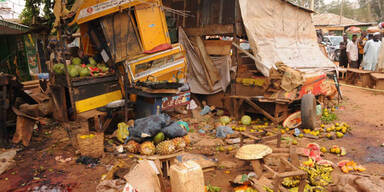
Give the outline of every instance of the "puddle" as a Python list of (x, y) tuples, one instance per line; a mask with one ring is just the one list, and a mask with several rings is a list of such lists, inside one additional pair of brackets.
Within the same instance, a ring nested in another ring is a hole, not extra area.
[(384, 164), (384, 147), (374, 147), (370, 146), (366, 148), (367, 150), (367, 154), (364, 160), (366, 161), (364, 162), (371, 162), (380, 163)]

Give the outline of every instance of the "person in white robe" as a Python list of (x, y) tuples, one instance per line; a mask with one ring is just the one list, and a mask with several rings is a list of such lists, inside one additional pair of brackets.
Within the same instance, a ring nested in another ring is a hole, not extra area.
[(364, 70), (375, 71), (376, 67), (377, 67), (378, 59), (379, 54), (381, 45), (380, 37), (380, 33), (375, 33), (373, 39), (367, 41), (364, 47), (364, 51), (363, 68)]

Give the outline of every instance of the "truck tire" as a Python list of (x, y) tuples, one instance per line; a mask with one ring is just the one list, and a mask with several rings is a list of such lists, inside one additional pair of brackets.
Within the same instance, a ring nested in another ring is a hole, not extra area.
[(312, 94), (304, 94), (301, 100), (301, 112), (302, 128), (305, 129), (313, 129), (315, 128), (316, 112), (316, 100), (314, 95)]

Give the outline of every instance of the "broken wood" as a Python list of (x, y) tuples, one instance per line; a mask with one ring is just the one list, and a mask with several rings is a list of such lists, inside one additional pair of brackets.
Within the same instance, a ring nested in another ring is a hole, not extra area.
[(204, 44), (208, 54), (211, 55), (230, 55), (231, 48), (232, 42), (233, 41), (217, 40), (204, 40)]
[(227, 24), (229, 25), (224, 25), (214, 24), (212, 25), (208, 25), (204, 27), (190, 28), (185, 28), (185, 32), (189, 35), (187, 36), (195, 36), (212, 35), (217, 35), (232, 34), (233, 32), (233, 25)]
[(206, 50), (203, 42), (200, 36), (196, 36), (195, 38), (198, 50), (200, 53), (201, 59), (201, 63), (205, 66), (203, 66), (206, 72), (207, 79), (209, 84), (211, 88), (211, 90), (213, 89), (213, 85), (221, 79), (219, 75), (219, 73), (217, 69), (214, 65), (213, 62), (208, 54)]

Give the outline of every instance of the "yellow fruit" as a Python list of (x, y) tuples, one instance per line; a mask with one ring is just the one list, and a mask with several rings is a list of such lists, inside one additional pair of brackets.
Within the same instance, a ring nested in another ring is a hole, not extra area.
[(306, 134), (310, 133), (311, 131), (309, 129), (305, 129), (302, 131)]
[(292, 143), (293, 145), (297, 145), (298, 144), (297, 140), (293, 140)]
[(232, 151), (233, 150), (233, 146), (232, 148), (231, 146), (227, 148), (228, 151)]
[(341, 132), (345, 134), (347, 131), (347, 129), (348, 128), (344, 127), (340, 130), (343, 131)]
[(230, 174), (230, 171), (228, 170), (225, 171), (226, 174)]
[(341, 127), (335, 127), (337, 128), (334, 130), (339, 131), (343, 128)]
[(255, 130), (251, 129), (250, 131), (251, 133), (255, 132)]
[(325, 136), (330, 139), (331, 137), (332, 139), (332, 135), (329, 133)]
[(335, 127), (336, 125), (337, 127), (341, 125), (339, 123), (335, 123)]
[(321, 124), (321, 128), (324, 128), (326, 126), (323, 124)]
[(288, 132), (289, 130), (289, 128), (284, 129)]
[(265, 122), (264, 125), (267, 126), (270, 124), (267, 122)]
[(281, 133), (284, 134), (285, 132), (285, 130), (281, 130)]
[(321, 147), (320, 151), (324, 153), (328, 152), (326, 151), (328, 150), (324, 147)]
[(299, 134), (299, 138), (302, 138), (303, 136), (303, 134)]
[(332, 130), (329, 126), (326, 130), (327, 132), (331, 132)]
[(331, 110), (333, 113), (335, 110), (335, 108), (333, 106)]
[(223, 146), (219, 146), (221, 147), (218, 147), (218, 150), (222, 152), (225, 150)]
[(335, 151), (333, 151), (337, 154), (340, 154), (341, 153), (341, 149), (339, 148), (335, 148)]
[(344, 134), (340, 132), (336, 132), (336, 136), (337, 138), (341, 138), (345, 135)]

